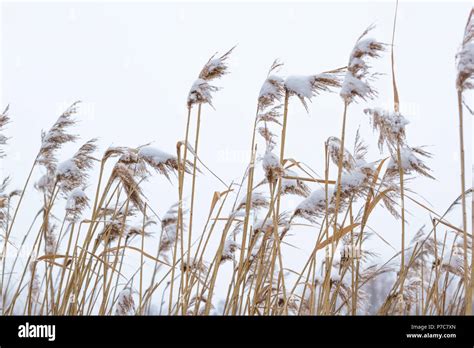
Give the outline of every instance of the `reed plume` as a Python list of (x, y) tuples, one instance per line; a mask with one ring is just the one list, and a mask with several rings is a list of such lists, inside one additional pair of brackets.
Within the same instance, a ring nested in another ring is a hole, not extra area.
[[(367, 37), (372, 25), (356, 40), (346, 67), (313, 75), (283, 77), (280, 73), (283, 64), (276, 59), (257, 88), (249, 157), (237, 179), (229, 185), (210, 169), (198, 152), (202, 111), (207, 104), (213, 108), (219, 88), (216, 81), (230, 72), (228, 64), (233, 48), (222, 55), (213, 55), (201, 69), (187, 96), (187, 120), (185, 138), (177, 138), (175, 155), (147, 144), (136, 147), (124, 145), (109, 147), (99, 159), (95, 158), (97, 139), (86, 141), (69, 159), (62, 161), (62, 146), (79, 139), (70, 130), (76, 124), (77, 102), (68, 108), (42, 137), (40, 149), (31, 170), (42, 167), (36, 185), (39, 205), (31, 225), (13, 238), (10, 234), (25, 190), (9, 191), (10, 177), (0, 181), (0, 236), (2, 240), (0, 302), (1, 314), (78, 315), (133, 315), (152, 314), (189, 315), (339, 315), (378, 314), (453, 315), (468, 312), (470, 304), (470, 278), (473, 241), (467, 225), (466, 200), (473, 191), (465, 189), (463, 128), (463, 92), (474, 88), (472, 59), (473, 15), (471, 11), (458, 55), (456, 81), (460, 118), (461, 180), (463, 191), (442, 215), (430, 204), (420, 200), (418, 192), (406, 184), (418, 177), (435, 178), (427, 160), (436, 157), (421, 146), (411, 146), (407, 131), (408, 120), (400, 110), (394, 71), (394, 34), (392, 38), (392, 83), (394, 90), (394, 111), (364, 105), (363, 110), (372, 125), (379, 154), (374, 155), (357, 130), (353, 146), (348, 146), (346, 127), (348, 108), (357, 102), (365, 103), (377, 96), (370, 60), (381, 57), (388, 45)], [(295, 96), (308, 113), (314, 97), (338, 89), (344, 105), (341, 134), (320, 140), (325, 150), (320, 155), (312, 148), (310, 161), (285, 157), (290, 99)], [(154, 175), (178, 182), (177, 202), (162, 211), (165, 198), (148, 190)], [(405, 246), (405, 223), (416, 221), (405, 217), (405, 199), (410, 201), (418, 220), (426, 216), (432, 226), (420, 228), (411, 241)], [(207, 194), (197, 190), (198, 162), (225, 186)], [(401, 247), (395, 248), (389, 230), (376, 225), (389, 214), (402, 220)], [(26, 262), (7, 261), (6, 249), (9, 245), (32, 248)], [(381, 264), (379, 249), (368, 249), (370, 237), (394, 250), (393, 256)], [(10, 120), (8, 106), (0, 116), (0, 149), (8, 142), (3, 130)], [(190, 208), (184, 207), (185, 183), (190, 185)], [(97, 182), (91, 181), (95, 163), (99, 164)], [(460, 210), (464, 221), (460, 228), (454, 220)], [(302, 253), (297, 254), (301, 238), (305, 238)], [(313, 168), (311, 163), (322, 163), (323, 168)], [(148, 288), (143, 288), (143, 280), (150, 281)], [(195, 222), (197, 216), (204, 216), (204, 221)], [(292, 259), (303, 253), (304, 259)], [(89, 197), (91, 186), (95, 193)]]
[[(1, 133), (3, 132), (5, 127), (10, 121), (10, 119), (8, 115), (9, 109), (9, 105), (7, 105), (3, 112), (0, 115), (0, 146), (6, 145), (8, 138), (3, 134)], [(0, 159), (5, 157), (5, 152), (0, 147)]]
[[(460, 51), (456, 54), (458, 72), (456, 82), (458, 98), (459, 127), (461, 184), (462, 208), (462, 219), (464, 235), (464, 266), (465, 274), (464, 274), (466, 294), (465, 309), (466, 315), (472, 311), (473, 302), (473, 275), (468, 272), (469, 263), (468, 258), (468, 251), (467, 211), (465, 195), (466, 188), (465, 183), (465, 169), (464, 146), (463, 111), (463, 92), (474, 88), (473, 77), (474, 79), (474, 8), (472, 8), (469, 15), (465, 29)], [(472, 259), (471, 261), (471, 269), (473, 266)], [(474, 254), (473, 250), (470, 251)]]

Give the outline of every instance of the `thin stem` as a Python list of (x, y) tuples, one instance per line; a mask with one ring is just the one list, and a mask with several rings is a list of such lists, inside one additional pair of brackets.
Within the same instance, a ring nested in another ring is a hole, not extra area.
[(467, 213), (466, 212), (465, 181), (465, 165), (463, 120), (462, 94), (462, 90), (458, 90), (458, 100), (459, 122), (459, 133), (460, 155), (461, 183), (461, 194), (462, 216), (463, 232), (464, 236), (463, 241), (464, 263), (464, 274), (465, 296), (465, 315), (471, 314), (472, 308), (472, 285), (470, 282), (468, 255)]
[(403, 297), (404, 284), (404, 278), (405, 262), (405, 220), (404, 185), (404, 172), (401, 159), (400, 143), (397, 146), (397, 157), (399, 170), (400, 186), (401, 208), (401, 256), (400, 275), (402, 278), (400, 285), (400, 293)]

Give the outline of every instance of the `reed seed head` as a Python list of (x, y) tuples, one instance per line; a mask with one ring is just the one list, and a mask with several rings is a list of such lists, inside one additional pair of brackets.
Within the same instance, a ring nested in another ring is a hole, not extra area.
[[(419, 158), (422, 157), (430, 158), (431, 154), (423, 149), (422, 147), (413, 147), (405, 146), (400, 149), (401, 166), (404, 174), (410, 174), (415, 172), (421, 175), (429, 178), (434, 179), (434, 178), (430, 173), (430, 168)], [(393, 154), (389, 162), (387, 167), (386, 174), (389, 177), (394, 177), (399, 175), (399, 167), (398, 156), (397, 154)]]
[(338, 75), (329, 73), (322, 73), (322, 74), (306, 76), (290, 76), (286, 78), (284, 85), (285, 90), (290, 96), (294, 95), (298, 97), (305, 108), (308, 111), (307, 99), (309, 102), (315, 96), (324, 91), (330, 92), (332, 88), (340, 87), (341, 85)]
[(77, 101), (70, 106), (57, 120), (48, 132), (43, 132), (41, 138), (41, 147), (36, 160), (36, 163), (42, 165), (52, 172), (55, 172), (56, 162), (55, 153), (64, 143), (75, 141), (78, 137), (74, 135), (67, 133), (68, 129), (77, 122), (73, 117), (77, 112), (77, 107), (80, 101)]
[[(341, 142), (339, 138), (332, 136), (327, 139), (326, 144), (330, 157), (334, 164), (338, 165), (341, 154)], [(355, 167), (356, 161), (348, 150), (344, 148), (342, 161), (342, 165), (345, 170), (349, 171)]]
[(369, 67), (366, 62), (367, 58), (375, 58), (379, 57), (381, 52), (385, 50), (385, 45), (373, 39), (364, 37), (375, 27), (373, 26), (369, 26), (358, 39), (350, 55), (346, 74), (341, 88), (340, 95), (346, 104), (349, 104), (359, 98), (363, 100), (371, 99), (376, 95), (376, 91), (370, 86), (369, 82), (373, 77), (375, 75), (369, 73)]
[(79, 188), (74, 188), (68, 195), (66, 206), (66, 219), (71, 222), (78, 222), (84, 210), (89, 207), (89, 200), (83, 189)]
[(456, 85), (457, 89), (461, 91), (474, 88), (474, 7), (470, 12), (468, 20), (466, 25), (463, 39), (461, 47), (459, 51), (456, 56), (458, 73), (456, 81)]

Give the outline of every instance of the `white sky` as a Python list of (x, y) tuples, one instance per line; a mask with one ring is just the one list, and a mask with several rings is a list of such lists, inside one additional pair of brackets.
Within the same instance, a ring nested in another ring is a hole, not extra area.
[[(1, 6), (1, 84), (0, 107), (10, 104), (11, 123), (5, 133), (11, 138), (7, 149), (8, 157), (1, 162), (0, 176), (12, 175), (12, 188), (22, 187), (40, 144), (40, 130), (49, 128), (64, 109), (75, 100), (83, 100), (78, 118), (82, 121), (75, 129), (83, 141), (100, 136), (101, 151), (110, 145), (136, 146), (152, 141), (157, 148), (174, 153), (176, 142), (184, 138), (187, 93), (202, 66), (215, 51), (223, 52), (238, 43), (229, 63), (231, 73), (217, 83), (224, 88), (214, 97), (215, 110), (205, 105), (203, 112), (199, 150), (202, 160), (227, 182), (240, 179), (248, 159), (257, 95), (271, 62), (278, 57), (285, 63), (282, 75), (313, 74), (345, 65), (357, 37), (371, 23), (378, 25), (371, 35), (384, 42), (390, 43), (395, 2), (268, 2), (261, 3), (147, 2), (27, 3), (4, 2)], [(403, 111), (410, 120), (407, 130), (408, 143), (413, 146), (427, 145), (434, 156), (428, 163), (437, 181), (421, 178), (410, 182), (409, 186), (426, 199), (436, 212), (443, 212), (459, 194), (458, 125), (455, 82), (455, 57), (472, 2), (429, 2), (400, 2), (395, 48), (397, 79)], [(286, 155), (305, 162), (320, 174), (323, 169), (323, 143), (330, 135), (340, 136), (342, 102), (336, 93), (315, 97), (307, 115), (297, 98), (290, 103)], [(373, 84), (380, 94), (376, 100), (351, 106), (348, 113), (348, 143), (352, 144), (356, 129), (360, 126), (363, 138), (370, 145), (369, 160), (380, 158), (368, 117), (361, 112), (367, 106), (392, 107), (389, 53), (380, 59), (372, 62), (373, 70), (384, 74)], [(154, 179), (145, 186), (154, 208), (161, 215), (177, 198), (177, 185), (172, 186), (163, 179)], [(210, 173), (198, 177), (196, 231), (202, 226), (214, 191), (224, 188)], [(399, 249), (399, 223), (379, 208), (368, 223)], [(15, 233), (21, 234), (40, 206), (39, 195), (29, 189)], [(429, 216), (412, 204), (406, 203), (413, 216), (409, 218), (409, 238), (424, 224), (430, 225)], [(466, 112), (466, 167), (471, 169), (471, 118)], [(289, 241), (303, 247), (315, 237), (310, 231), (296, 231)], [(65, 160), (75, 152), (79, 144), (65, 147), (59, 156)], [(387, 256), (393, 253), (375, 239), (373, 248)], [(291, 256), (304, 263), (306, 251), (290, 251)], [(301, 198), (286, 198), (285, 207), (294, 207)], [(454, 216), (451, 221), (460, 224)]]

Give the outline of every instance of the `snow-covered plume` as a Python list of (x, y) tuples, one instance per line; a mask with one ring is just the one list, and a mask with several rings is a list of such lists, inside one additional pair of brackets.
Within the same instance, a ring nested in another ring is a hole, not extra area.
[[(250, 208), (253, 209), (265, 208), (269, 206), (269, 202), (268, 199), (263, 193), (255, 191), (252, 191), (251, 197), (250, 200)], [(242, 199), (239, 205), (236, 210), (237, 211), (238, 211), (246, 207), (247, 198), (246, 194)]]
[(78, 222), (83, 212), (89, 205), (89, 200), (87, 196), (84, 191), (80, 188), (74, 188), (69, 194), (67, 199), (66, 208), (66, 219), (71, 222)]
[(138, 209), (131, 205), (127, 206), (126, 201), (118, 201), (113, 205), (109, 206), (100, 208), (97, 217), (102, 218), (106, 221), (120, 220), (121, 221), (130, 217), (136, 216)]
[(66, 193), (78, 187), (82, 187), (86, 185), (86, 181), (89, 177), (88, 170), (92, 169), (94, 161), (97, 160), (91, 155), (97, 150), (96, 139), (91, 139), (79, 148), (72, 158), (62, 162), (57, 166), (56, 173), (56, 178), (62, 190)]
[(189, 263), (188, 260), (184, 260), (181, 264), (181, 270), (183, 273), (188, 271), (192, 273), (194, 273), (195, 276), (203, 281), (206, 277), (209, 269), (207, 263), (201, 259), (202, 258), (197, 259), (193, 257), (189, 257)]
[[(148, 169), (149, 166), (158, 173), (163, 175), (170, 181), (170, 174), (175, 173), (179, 167), (177, 157), (153, 147), (146, 145), (138, 148), (120, 147), (113, 147), (108, 149), (103, 157), (106, 158), (120, 156), (117, 164), (121, 164), (128, 168), (132, 175), (143, 179), (150, 175), (150, 171)], [(184, 170), (190, 174), (190, 170), (191, 162), (187, 161)]]
[[(10, 121), (10, 119), (8, 115), (9, 108), (8, 104), (7, 106), (4, 110), (0, 115), (0, 131), (1, 133), (4, 129), (5, 125), (9, 123)], [(6, 136), (0, 133), (0, 145), (5, 145), (8, 139)], [(0, 158), (6, 157), (4, 152), (3, 149), (0, 149)]]
[(312, 97), (317, 95), (323, 91), (331, 91), (331, 88), (340, 86), (340, 82), (337, 74), (327, 73), (322, 73), (322, 74), (303, 76), (296, 75), (287, 77), (284, 84), (285, 89), (290, 96), (294, 95), (299, 98), (306, 110), (308, 110), (307, 100), (311, 101)]
[(21, 195), (22, 191), (17, 189), (9, 192), (6, 192), (8, 186), (10, 182), (10, 178), (8, 177), (3, 179), (2, 183), (0, 185), (0, 230), (6, 230), (8, 222), (10, 218), (11, 205), (11, 201), (13, 197)]
[(204, 104), (206, 103), (212, 106), (212, 94), (220, 89), (219, 88), (210, 84), (210, 81), (220, 78), (228, 72), (227, 60), (235, 47), (234, 47), (223, 55), (217, 58), (213, 55), (204, 66), (201, 71), (197, 80), (193, 84), (188, 95), (187, 103), (189, 108), (196, 104)]
[(56, 225), (52, 225), (48, 224), (47, 228), (46, 226), (44, 237), (45, 241), (45, 254), (54, 254), (56, 251), (57, 241), (56, 232), (55, 234)]
[(264, 109), (273, 105), (277, 102), (281, 101), (284, 95), (284, 79), (274, 74), (283, 64), (276, 60), (275, 60), (269, 70), (267, 77), (262, 86), (259, 93), (258, 103), (258, 107), (259, 111), (264, 110)]
[[(422, 160), (418, 156), (430, 158), (431, 154), (420, 147), (413, 147), (405, 146), (400, 149), (401, 166), (404, 174), (410, 174), (414, 172), (427, 177), (434, 179), (434, 178), (430, 173), (430, 168), (426, 166)], [(399, 162), (397, 156), (397, 154), (393, 154), (390, 160), (385, 174), (389, 177), (394, 177), (399, 175)]]
[[(266, 217), (262, 218), (257, 218), (253, 225), (253, 231), (255, 236), (260, 234), (264, 235), (267, 234), (273, 241), (273, 233), (275, 225), (274, 226), (274, 221), (272, 217)], [(280, 237), (283, 237), (288, 231), (290, 226), (290, 222), (287, 213), (283, 213), (278, 216), (276, 223), (277, 225), (277, 232)]]
[[(340, 197), (339, 212), (344, 209), (350, 199), (354, 200), (360, 197), (366, 192), (369, 183), (373, 175), (373, 168), (372, 164), (363, 164), (354, 168), (349, 172), (342, 173), (340, 188)], [(311, 195), (301, 202), (295, 209), (294, 216), (298, 216), (306, 219), (310, 221), (314, 221), (317, 218), (324, 215), (326, 211), (330, 214), (335, 213), (335, 209), (337, 196), (337, 192), (332, 188), (328, 188), (327, 197), (325, 188), (321, 188), (311, 193)], [(340, 186), (336, 184), (336, 187)]]
[[(172, 155), (150, 146), (146, 146), (139, 149), (138, 154), (139, 159), (144, 161), (148, 165), (161, 174), (170, 179), (170, 174), (177, 171), (179, 168), (178, 160), (176, 156)], [(187, 162), (184, 168), (186, 172), (190, 173), (190, 162)]]
[(79, 102), (75, 102), (60, 116), (48, 132), (43, 132), (41, 137), (42, 143), (36, 162), (37, 163), (44, 166), (50, 171), (54, 173), (57, 161), (55, 157), (55, 152), (65, 143), (74, 141), (77, 139), (77, 135), (68, 134), (67, 132), (68, 128), (76, 124), (76, 120), (72, 117), (77, 113), (77, 106)]
[(133, 170), (125, 164), (120, 162), (117, 162), (114, 167), (112, 174), (112, 178), (119, 181), (127, 194), (127, 196), (130, 200), (138, 209), (143, 210), (142, 191), (138, 183), (135, 179)]
[(269, 123), (273, 123), (281, 126), (281, 121), (280, 123), (279, 119), (281, 116), (281, 105), (278, 105), (271, 108), (270, 108), (263, 112), (259, 113), (257, 117), (258, 117), (257, 121), (260, 122)]
[(152, 235), (154, 233), (151, 231), (149, 231), (149, 227), (152, 226), (156, 225), (156, 221), (147, 217), (145, 222), (143, 225), (143, 223), (136, 225), (126, 226), (125, 231), (125, 244), (126, 244), (135, 237), (139, 236), (144, 237), (148, 237)]
[(284, 89), (283, 87), (284, 81), (281, 77), (274, 75), (270, 75), (265, 81), (261, 88), (259, 95), (259, 109), (262, 110), (276, 102), (281, 101), (284, 93)]
[(114, 157), (121, 156), (127, 153), (132, 152), (133, 152), (133, 149), (128, 147), (120, 146), (112, 146), (108, 148), (107, 148), (104, 154), (103, 159), (103, 160), (107, 160)]
[(260, 135), (264, 139), (266, 144), (266, 148), (271, 151), (276, 145), (276, 143), (275, 139), (276, 135), (272, 132), (266, 124), (263, 126), (258, 128), (257, 130)]
[[(0, 209), (2, 209), (2, 210), (7, 206), (8, 202), (8, 196), (5, 192), (6, 189), (9, 183), (9, 178), (5, 178), (0, 186)], [(1, 211), (0, 216), (0, 221), (2, 221), (4, 220), (4, 216), (3, 211), (0, 210)]]
[(441, 271), (448, 272), (452, 274), (460, 277), (464, 277), (463, 266), (464, 268), (463, 262), (463, 258), (464, 258), (462, 250), (462, 245), (460, 245), (454, 248), (455, 251), (450, 255), (445, 255), (440, 265)]
[(291, 194), (306, 197), (310, 194), (310, 190), (308, 186), (301, 180), (297, 179), (298, 175), (297, 173), (289, 169), (285, 169), (285, 176), (293, 178), (283, 178), (281, 186), (281, 195), (287, 194)]
[(96, 238), (96, 243), (103, 242), (107, 247), (113, 242), (119, 239), (119, 238), (123, 238), (126, 234), (127, 227), (124, 222), (124, 217), (122, 214), (116, 215), (118, 214), (112, 214), (111, 219), (107, 220), (102, 230), (98, 234)]
[(372, 76), (369, 72), (369, 67), (366, 62), (367, 58), (377, 58), (381, 52), (385, 49), (383, 44), (371, 38), (365, 38), (368, 32), (375, 27), (370, 25), (358, 39), (350, 55), (346, 74), (341, 88), (340, 95), (346, 104), (353, 102), (356, 98), (360, 98), (364, 100), (372, 98), (376, 93), (369, 84), (369, 81)]
[[(329, 155), (334, 164), (338, 165), (340, 157), (341, 151), (341, 142), (339, 138), (332, 136), (327, 139), (326, 143)], [(343, 155), (342, 164), (343, 168), (349, 171), (355, 167), (356, 161), (348, 150), (344, 148)]]
[(235, 251), (241, 246), (236, 241), (231, 238), (234, 236), (230, 236), (230, 237), (226, 239), (222, 253), (221, 259), (221, 263), (222, 263), (229, 260), (233, 260), (235, 253)]
[[(161, 219), (161, 223), (162, 233), (160, 241), (160, 251), (164, 252), (169, 251), (174, 244), (178, 236), (177, 232), (178, 212), (178, 203), (174, 203), (168, 210)], [(187, 213), (183, 210), (183, 214)]]
[[(188, 316), (199, 316), (206, 315), (206, 305), (208, 302), (208, 297), (205, 295), (193, 295), (190, 299), (188, 305), (188, 309), (187, 307), (186, 314)], [(209, 302), (210, 310), (210, 315), (219, 315), (215, 312), (217, 311), (213, 304)]]
[(135, 176), (139, 177), (141, 179), (145, 179), (149, 174), (147, 167), (143, 160), (142, 161), (138, 155), (138, 149), (132, 148), (124, 147), (120, 156), (118, 162), (125, 165), (133, 172)]
[(34, 188), (38, 190), (45, 193), (52, 192), (52, 190), (54, 186), (55, 180), (53, 176), (48, 172), (40, 177), (36, 183), (35, 181)]
[[(342, 200), (349, 198), (358, 198), (363, 193), (368, 186), (368, 181), (372, 178), (373, 172), (373, 164), (366, 164), (357, 168), (356, 168), (350, 172), (343, 174), (341, 178), (340, 190), (341, 190), (340, 196)], [(336, 182), (336, 187), (338, 187), (337, 184)]]
[(314, 221), (314, 219), (321, 216), (326, 210), (327, 203), (333, 195), (333, 189), (328, 187), (327, 200), (326, 197), (326, 193), (325, 189), (319, 189), (314, 191), (295, 208), (294, 216), (298, 216), (306, 219), (310, 221)]
[(403, 145), (405, 141), (405, 126), (410, 123), (403, 115), (398, 112), (393, 112), (377, 108), (367, 108), (363, 112), (373, 117), (371, 119), (373, 129), (379, 132), (378, 146), (381, 152), (385, 144), (390, 150), (396, 149), (398, 145)]
[(226, 62), (232, 52), (235, 48), (235, 46), (231, 48), (231, 49), (221, 56), (216, 58), (215, 57), (216, 54), (213, 55), (204, 66), (201, 71), (199, 75), (200, 79), (208, 81), (213, 80), (219, 78), (228, 73), (228, 67)]
[(283, 173), (283, 169), (280, 163), (279, 157), (273, 153), (270, 149), (267, 149), (262, 159), (262, 166), (265, 173), (266, 178), (269, 183), (276, 183), (277, 179), (281, 177)]
[(118, 296), (117, 303), (115, 311), (115, 315), (122, 316), (136, 315), (135, 314), (135, 303), (133, 297), (132, 291), (130, 289), (126, 288), (120, 292)]
[(195, 104), (208, 104), (212, 106), (212, 100), (213, 92), (219, 91), (219, 88), (215, 86), (211, 85), (205, 80), (201, 79), (197, 79), (193, 84), (190, 90), (188, 97), (188, 108)]
[(467, 89), (474, 89), (474, 8), (472, 8), (466, 25), (463, 39), (461, 47), (459, 51), (456, 56), (458, 73), (456, 83), (457, 89), (461, 91)]
[(28, 269), (30, 274), (30, 280), (28, 286), (30, 290), (31, 295), (31, 298), (36, 300), (39, 298), (41, 285), (40, 284), (38, 273), (36, 272), (36, 268), (38, 260), (37, 259), (36, 254), (33, 253), (31, 256), (31, 260), (28, 265)]

